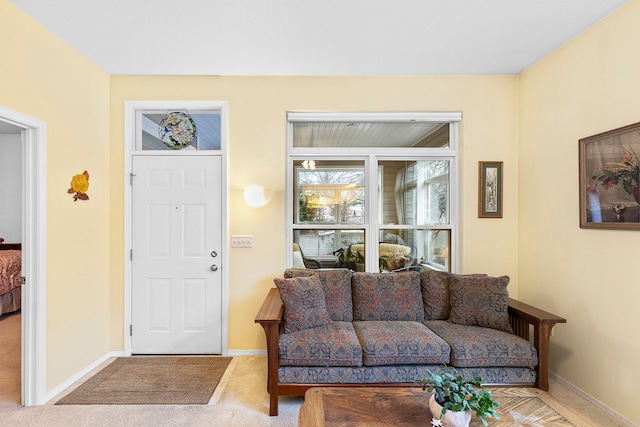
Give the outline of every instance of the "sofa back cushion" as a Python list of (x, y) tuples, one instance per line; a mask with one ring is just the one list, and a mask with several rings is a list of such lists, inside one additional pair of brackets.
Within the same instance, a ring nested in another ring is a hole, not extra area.
[(316, 275), (322, 285), (324, 293), (327, 310), (332, 321), (340, 321), (351, 322), (353, 319), (351, 284), (351, 280), (353, 273), (347, 269), (298, 269), (294, 268), (285, 270), (284, 274), (284, 278), (305, 277)]
[(352, 286), (353, 298), (353, 316), (355, 321), (374, 320), (424, 321), (424, 312), (420, 287), (420, 278), (418, 272), (386, 273), (358, 273), (353, 274)]
[(423, 303), (424, 307), (424, 320), (448, 320), (450, 313), (450, 302), (448, 285), (450, 274), (446, 272), (425, 269), (420, 272), (420, 279)]

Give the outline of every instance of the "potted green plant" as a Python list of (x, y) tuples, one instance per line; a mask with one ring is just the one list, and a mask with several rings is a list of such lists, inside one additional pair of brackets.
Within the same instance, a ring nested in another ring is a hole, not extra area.
[(353, 271), (358, 271), (357, 264), (361, 264), (364, 263), (364, 256), (359, 252), (361, 251), (356, 251), (355, 254), (351, 251), (351, 245), (347, 249), (341, 248), (332, 253), (337, 256), (338, 260), (337, 266), (340, 268), (347, 268)]
[(429, 376), (417, 381), (425, 391), (434, 392), (430, 399), (430, 407), (434, 420), (435, 425), (445, 425), (449, 427), (468, 426), (471, 419), (471, 413), (474, 412), (484, 425), (489, 425), (484, 417), (494, 417), (499, 420), (499, 416), (495, 410), (500, 404), (491, 397), (491, 392), (481, 386), (481, 378), (477, 376), (471, 379), (465, 378), (461, 375), (447, 371), (437, 374), (429, 370)]

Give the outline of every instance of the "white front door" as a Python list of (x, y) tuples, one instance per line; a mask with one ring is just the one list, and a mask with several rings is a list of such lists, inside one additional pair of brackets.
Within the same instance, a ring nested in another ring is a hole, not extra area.
[(222, 202), (221, 195), (221, 156), (133, 156), (132, 165), (132, 354), (220, 354), (222, 350), (222, 275), (220, 271), (222, 254), (221, 229)]

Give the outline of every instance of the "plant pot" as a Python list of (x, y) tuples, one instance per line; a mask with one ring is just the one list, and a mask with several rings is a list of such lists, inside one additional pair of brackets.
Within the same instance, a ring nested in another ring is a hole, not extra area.
[(440, 419), (443, 425), (450, 427), (468, 427), (470, 423), (472, 415), (471, 410), (463, 411), (457, 411), (447, 410), (444, 415), (440, 415), (442, 411), (442, 407), (435, 399), (435, 395), (431, 395), (429, 402), (429, 407), (431, 411), (433, 418)]

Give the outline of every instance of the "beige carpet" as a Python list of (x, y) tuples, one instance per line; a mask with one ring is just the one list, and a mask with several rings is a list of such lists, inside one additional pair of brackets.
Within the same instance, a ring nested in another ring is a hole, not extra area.
[[(0, 426), (41, 427), (110, 427), (114, 426), (135, 427), (208, 427), (213, 426), (236, 427), (298, 427), (298, 412), (304, 399), (297, 397), (280, 397), (279, 416), (269, 418), (269, 396), (266, 390), (267, 365), (266, 356), (235, 356), (228, 368), (208, 405), (54, 405), (56, 398), (42, 406), (26, 408), (15, 402), (0, 402)], [(588, 416), (599, 425), (610, 427), (628, 427), (636, 424), (624, 422), (590, 403), (552, 379), (551, 384), (553, 397), (560, 397), (561, 401)], [(84, 383), (84, 378), (76, 386)]]
[(180, 405), (204, 405), (208, 403), (225, 371), (231, 361), (231, 357), (201, 356), (134, 356), (118, 358), (63, 398), (57, 401), (55, 405)]

